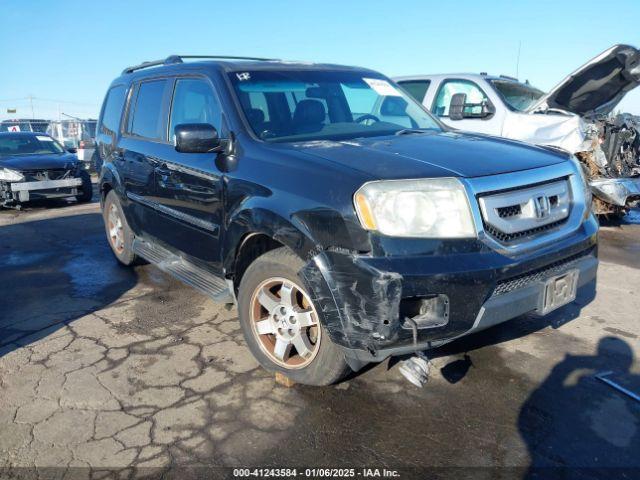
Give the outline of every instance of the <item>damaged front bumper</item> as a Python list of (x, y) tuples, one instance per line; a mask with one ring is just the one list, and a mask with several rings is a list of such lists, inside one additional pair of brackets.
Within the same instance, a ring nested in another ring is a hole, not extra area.
[(9, 182), (0, 182), (0, 204), (6, 206), (25, 202), (36, 199), (40, 199), (59, 198), (73, 196), (78, 194), (78, 189), (82, 184), (82, 178), (64, 178), (66, 179), (35, 181)]
[[(324, 325), (333, 341), (342, 347), (348, 360), (355, 365), (381, 361), (390, 356), (436, 347), (468, 334), (539, 309), (545, 281), (570, 271), (578, 270), (578, 287), (582, 296), (587, 288), (593, 288), (597, 265), (597, 222), (591, 218), (570, 236), (548, 247), (513, 258), (487, 248), (454, 250), (450, 253), (429, 255), (372, 257), (338, 250), (324, 251), (314, 256), (300, 272), (309, 286), (314, 302), (323, 313)], [(430, 299), (444, 299), (445, 308), (440, 309), (441, 321), (418, 325), (415, 341), (410, 318), (416, 313), (415, 303)]]
[(593, 194), (597, 197), (610, 204), (620, 207), (628, 207), (630, 202), (640, 200), (640, 176), (633, 178), (621, 178), (593, 179), (590, 183)]

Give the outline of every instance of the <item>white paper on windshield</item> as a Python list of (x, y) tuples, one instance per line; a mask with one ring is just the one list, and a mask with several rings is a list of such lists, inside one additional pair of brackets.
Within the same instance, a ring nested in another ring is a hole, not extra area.
[(400, 92), (388, 82), (385, 80), (379, 79), (363, 78), (364, 81), (377, 93), (382, 96), (401, 96)]
[(52, 141), (54, 140), (50, 137), (46, 136), (36, 136), (36, 138), (40, 141), (54, 142)]

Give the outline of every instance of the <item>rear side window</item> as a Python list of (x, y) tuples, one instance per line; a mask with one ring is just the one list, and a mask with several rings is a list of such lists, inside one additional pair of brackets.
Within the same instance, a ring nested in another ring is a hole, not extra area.
[(209, 83), (204, 80), (198, 79), (177, 79), (175, 87), (171, 113), (169, 135), (172, 143), (175, 135), (174, 130), (176, 125), (191, 123), (206, 123), (212, 125), (220, 132), (221, 120), (221, 110), (220, 105)]
[(167, 85), (167, 79), (140, 83), (135, 101), (135, 107), (132, 112), (130, 133), (137, 136), (152, 139), (164, 139), (164, 117), (163, 113), (164, 107), (163, 101), (164, 97), (164, 92)]
[(411, 96), (419, 102), (422, 103), (424, 99), (430, 84), (430, 80), (413, 80), (411, 81), (402, 81), (398, 82)]
[(106, 133), (112, 133), (118, 131), (125, 99), (126, 87), (122, 85), (115, 86), (108, 91), (105, 101), (101, 121), (101, 130)]

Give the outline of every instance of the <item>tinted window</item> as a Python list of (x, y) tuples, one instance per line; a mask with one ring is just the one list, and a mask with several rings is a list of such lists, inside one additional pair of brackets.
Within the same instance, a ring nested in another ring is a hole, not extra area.
[(133, 118), (131, 124), (131, 133), (138, 136), (153, 139), (163, 139), (163, 101), (164, 91), (167, 84), (167, 80), (160, 80), (141, 83), (138, 90)]
[(115, 86), (108, 91), (103, 110), (101, 122), (102, 128), (112, 132), (118, 131), (125, 98), (126, 88), (125, 86)]
[(417, 80), (413, 81), (404, 81), (398, 82), (410, 95), (418, 101), (422, 103), (430, 84), (430, 80)]
[(432, 112), (441, 117), (447, 117), (452, 96), (458, 93), (462, 93), (466, 94), (466, 102), (465, 109), (469, 109), (470, 113), (480, 113), (482, 104), (488, 102), (488, 98), (480, 88), (473, 82), (465, 80), (446, 80), (440, 87)]
[(229, 76), (248, 122), (256, 135), (266, 141), (285, 142), (330, 139), (345, 139), (391, 135), (405, 128), (440, 130), (439, 124), (412, 98), (387, 80), (369, 71), (293, 70), (233, 72)]
[(176, 125), (191, 123), (205, 123), (213, 125), (220, 133), (221, 115), (221, 111), (219, 103), (209, 83), (204, 80), (196, 79), (179, 79), (176, 83), (172, 107), (169, 132), (171, 142), (175, 136), (174, 129)]

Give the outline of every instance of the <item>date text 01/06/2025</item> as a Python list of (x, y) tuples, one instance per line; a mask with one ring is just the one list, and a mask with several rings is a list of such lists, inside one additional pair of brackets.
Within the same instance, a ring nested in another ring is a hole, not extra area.
[(304, 478), (354, 478), (358, 477), (367, 478), (400, 478), (399, 472), (395, 470), (385, 468), (381, 469), (377, 468), (363, 468), (359, 469), (351, 468), (308, 468), (304, 469), (288, 468), (242, 468), (233, 470), (233, 478), (295, 478), (299, 477)]

